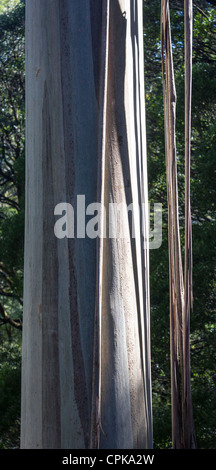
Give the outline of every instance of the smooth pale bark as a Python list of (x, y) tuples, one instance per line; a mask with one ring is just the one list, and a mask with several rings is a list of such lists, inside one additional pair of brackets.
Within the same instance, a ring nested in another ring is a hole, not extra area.
[[(126, 238), (111, 238), (97, 239), (83, 238), (57, 239), (54, 234), (54, 207), (61, 202), (69, 202), (76, 209), (77, 195), (85, 195), (85, 205), (98, 201), (106, 205), (102, 217), (107, 220), (109, 202), (139, 203), (148, 201), (145, 130), (143, 56), (142, 0), (114, 0), (110, 1), (92, 0), (26, 0), (26, 207), (22, 387), (21, 448), (61, 448), (70, 449), (94, 447), (107, 448), (151, 448), (152, 442), (149, 294), (149, 273), (148, 250), (144, 245), (144, 238), (148, 238), (148, 222), (147, 203), (140, 216), (135, 216), (135, 239), (131, 237), (131, 220), (126, 217), (122, 228)], [(112, 221), (115, 228), (115, 217)]]

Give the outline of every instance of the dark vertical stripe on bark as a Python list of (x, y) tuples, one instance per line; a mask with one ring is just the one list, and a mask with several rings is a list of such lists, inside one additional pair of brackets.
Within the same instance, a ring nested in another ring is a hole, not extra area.
[(88, 399), (84, 365), (81, 340), (79, 320), (79, 315), (77, 297), (77, 286), (74, 249), (73, 243), (70, 240), (68, 244), (69, 250), (69, 265), (70, 279), (69, 296), (71, 315), (71, 324), (72, 346), (72, 352), (74, 371), (74, 388), (75, 398), (84, 435), (85, 447), (88, 448), (89, 444), (90, 421), (89, 416)]
[(66, 186), (67, 202), (70, 202), (74, 208), (75, 198), (75, 168), (74, 143), (73, 122), (74, 116), (72, 92), (73, 84), (73, 72), (70, 67), (71, 61), (70, 31), (69, 14), (66, 0), (61, 0), (60, 7), (60, 47), (61, 73), (62, 95), (63, 117), (64, 146), (65, 158), (66, 172), (65, 176)]
[(95, 90), (98, 101), (99, 101), (100, 81), (101, 54), (101, 45), (102, 23), (102, 0), (90, 0), (91, 25), (92, 45), (93, 54), (94, 76), (95, 86)]
[[(43, 398), (42, 403), (42, 422), (43, 427), (42, 431), (43, 435), (42, 440), (43, 448), (59, 448), (61, 440), (60, 399), (58, 345), (58, 268), (57, 245), (57, 240), (54, 235), (53, 228), (55, 222), (53, 213), (54, 201), (53, 190), (54, 192), (52, 151), (51, 144), (52, 138), (49, 105), (49, 101), (47, 87), (45, 82), (43, 102), (42, 118), (43, 140), (43, 156), (42, 163), (43, 185), (43, 228), (42, 287), (42, 334), (43, 338), (42, 345), (42, 394)], [(50, 361), (46, 360), (51, 357)]]
[[(60, 16), (61, 26), (60, 30), (61, 52), (61, 71), (63, 114), (64, 147), (66, 167), (66, 172), (65, 176), (67, 201), (71, 203), (75, 209), (76, 203), (76, 175), (75, 166), (76, 150), (74, 140), (76, 140), (75, 130), (76, 126), (75, 122), (76, 118), (73, 108), (74, 101), (73, 97), (74, 89), (73, 79), (74, 79), (70, 64), (72, 63), (71, 55), (70, 34), (70, 17), (68, 9), (68, 1), (63, 0), (60, 5)], [(69, 295), (71, 322), (72, 348), (71, 352), (72, 356), (74, 372), (74, 387), (75, 399), (84, 436), (85, 446), (88, 449), (89, 441), (89, 429), (90, 425), (88, 397), (81, 337), (79, 310), (77, 295), (78, 296), (76, 264), (76, 238), (74, 239), (68, 239), (69, 267)], [(76, 222), (75, 224), (75, 233), (76, 231)]]

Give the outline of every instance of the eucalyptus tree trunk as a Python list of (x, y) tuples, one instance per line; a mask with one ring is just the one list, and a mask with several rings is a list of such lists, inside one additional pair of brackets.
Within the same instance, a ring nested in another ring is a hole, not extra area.
[[(145, 127), (143, 53), (142, 0), (26, 0), (26, 204), (22, 392), (21, 448), (62, 448), (66, 449), (91, 448), (151, 448), (152, 442), (149, 299), (148, 224), (148, 209)], [(98, 235), (88, 236), (86, 223), (93, 223), (86, 214), (93, 215), (91, 203), (101, 204), (97, 215)], [(133, 203), (135, 208), (130, 218), (126, 210), (121, 213), (121, 238), (118, 234), (118, 205), (123, 203), (123, 208)], [(60, 203), (70, 204), (70, 212), (59, 211)], [(53, 228), (62, 221), (61, 237)], [(74, 225), (70, 218), (74, 213)], [(55, 214), (62, 215), (57, 220)]]

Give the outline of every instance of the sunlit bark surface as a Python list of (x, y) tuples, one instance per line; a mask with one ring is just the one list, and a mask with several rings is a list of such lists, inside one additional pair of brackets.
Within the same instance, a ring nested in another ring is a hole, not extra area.
[[(142, 0), (26, 0), (26, 206), (22, 394), (21, 448), (61, 448), (70, 449), (94, 447), (107, 448), (151, 448), (152, 442), (149, 299), (149, 274), (148, 251), (144, 246), (144, 240), (148, 235), (148, 219), (147, 206), (132, 219), (125, 214), (121, 229), (124, 237), (109, 237), (110, 222), (113, 235), (116, 229), (116, 219), (113, 211), (108, 221), (110, 203), (140, 204), (148, 201), (145, 130), (142, 11)], [(75, 206), (78, 195), (85, 195), (85, 205), (99, 201), (106, 207), (101, 214), (101, 223), (107, 227), (105, 238), (89, 239)], [(59, 239), (54, 235), (54, 207), (61, 202), (71, 203), (75, 210), (75, 237)], [(131, 234), (133, 221), (135, 228), (135, 238)]]

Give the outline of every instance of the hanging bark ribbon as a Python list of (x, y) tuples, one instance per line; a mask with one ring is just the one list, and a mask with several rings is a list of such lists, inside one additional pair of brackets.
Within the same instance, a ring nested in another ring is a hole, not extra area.
[(171, 370), (172, 419), (172, 430), (173, 448), (179, 448), (194, 447), (194, 439), (188, 437), (194, 435), (193, 429), (192, 410), (190, 383), (189, 337), (190, 333), (189, 324), (189, 302), (191, 298), (192, 280), (191, 272), (193, 267), (191, 261), (192, 255), (191, 232), (190, 203), (190, 132), (191, 126), (190, 117), (191, 113), (192, 39), (192, 1), (185, 1), (185, 28), (187, 32), (185, 42), (186, 58), (185, 56), (186, 80), (185, 92), (186, 98), (185, 111), (186, 115), (185, 126), (185, 140), (186, 144), (185, 163), (186, 173), (185, 196), (186, 200), (185, 213), (185, 257), (186, 275), (183, 281), (183, 274), (179, 222), (177, 167), (176, 144), (176, 94), (172, 50), (169, 5), (169, 0), (161, 0), (161, 44), (165, 126), (165, 143), (167, 179), (168, 216), (170, 298), (170, 336)]
[[(94, 348), (93, 367), (92, 400), (91, 432), (90, 441), (90, 448), (98, 449), (100, 444), (101, 418), (101, 333), (102, 299), (102, 287), (103, 243), (103, 237), (98, 237), (97, 242), (97, 262), (96, 285), (95, 308)], [(104, 208), (104, 193), (105, 171), (105, 156), (106, 138), (107, 94), (108, 68), (109, 36), (109, 26), (110, 0), (103, 0), (102, 25), (102, 55), (101, 78), (100, 101), (100, 117), (99, 130), (98, 169), (97, 194), (98, 200)], [(101, 229), (103, 232), (104, 217), (104, 213), (102, 209), (101, 216)]]
[(193, 14), (192, 5), (192, 0), (185, 0), (184, 4), (185, 16), (185, 260), (184, 307), (183, 328), (184, 346), (183, 344), (184, 354), (184, 366), (183, 389), (183, 405), (184, 427), (184, 439), (186, 448), (195, 448), (196, 446), (193, 422), (192, 403), (191, 393), (190, 374), (190, 307), (192, 308), (193, 302), (192, 279), (192, 229), (191, 218), (190, 195), (190, 183), (191, 137), (191, 112), (192, 90), (192, 18)]

